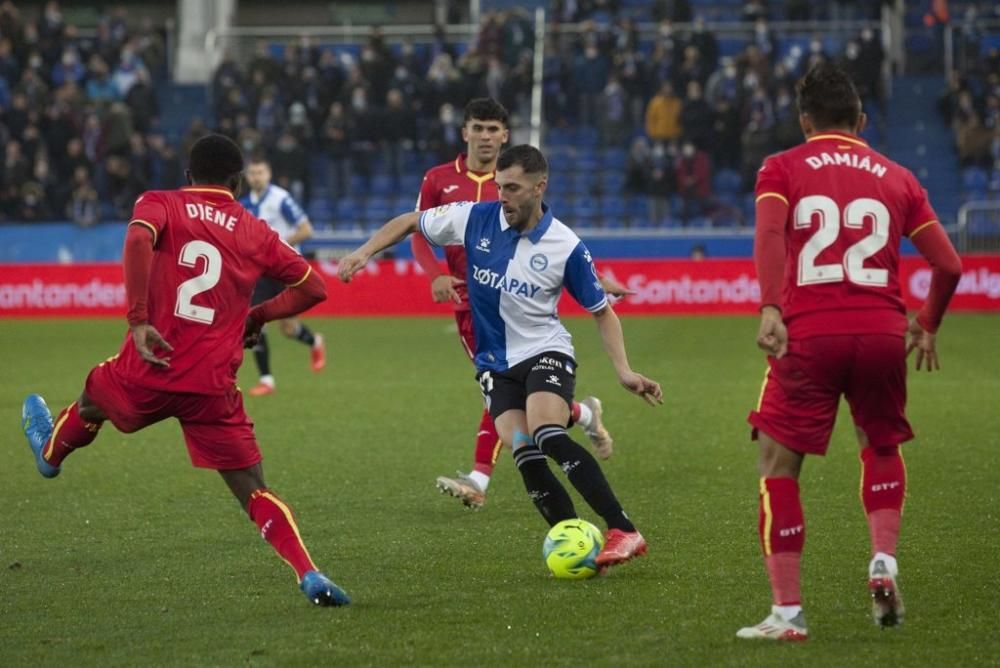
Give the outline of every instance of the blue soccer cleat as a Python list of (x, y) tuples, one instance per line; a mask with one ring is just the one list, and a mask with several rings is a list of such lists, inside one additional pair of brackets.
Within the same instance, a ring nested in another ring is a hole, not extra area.
[(61, 469), (48, 463), (42, 456), (42, 452), (53, 431), (53, 421), (51, 413), (44, 400), (40, 395), (31, 394), (24, 401), (22, 407), (22, 427), (36, 461), (37, 469), (43, 477), (54, 478), (59, 474)]
[(332, 606), (337, 607), (348, 605), (351, 601), (348, 595), (325, 575), (317, 571), (309, 571), (304, 575), (299, 587), (311, 602), (319, 606)]

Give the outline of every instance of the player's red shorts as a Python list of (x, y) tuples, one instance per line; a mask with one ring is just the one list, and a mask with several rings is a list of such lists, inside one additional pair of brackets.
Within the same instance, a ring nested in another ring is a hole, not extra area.
[(108, 417), (119, 431), (130, 433), (168, 418), (177, 418), (181, 425), (190, 458), (194, 466), (218, 470), (243, 469), (259, 463), (262, 459), (253, 429), (253, 424), (245, 412), (241, 392), (235, 387), (225, 395), (217, 396), (172, 393), (142, 388), (131, 383), (118, 372), (116, 363), (112, 360), (95, 367), (88, 376), (85, 387), (86, 394)]
[(472, 314), (471, 309), (454, 311), (459, 334), (463, 347), (471, 360), (474, 360), (476, 347)]
[(834, 425), (840, 397), (846, 396), (855, 425), (865, 433), (871, 446), (878, 447), (895, 445), (913, 439), (913, 434), (905, 415), (906, 391), (906, 360), (904, 339), (898, 336), (866, 334), (816, 337), (790, 341), (787, 355), (778, 360), (769, 357), (769, 367), (757, 408), (747, 419), (753, 427), (753, 439), (760, 430), (788, 448), (807, 454), (825, 454)]

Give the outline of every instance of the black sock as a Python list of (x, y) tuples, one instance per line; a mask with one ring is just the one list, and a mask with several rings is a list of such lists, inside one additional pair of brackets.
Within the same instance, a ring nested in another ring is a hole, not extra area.
[(270, 375), (269, 358), (269, 351), (266, 333), (261, 330), (257, 344), (253, 349), (256, 362), (261, 376), (266, 376)]
[(315, 344), (315, 336), (307, 326), (303, 323), (299, 323), (299, 328), (294, 337), (299, 341), (311, 347)]
[(637, 530), (622, 509), (598, 463), (588, 451), (570, 438), (563, 427), (554, 424), (541, 426), (534, 433), (535, 442), (542, 452), (556, 461), (567, 475), (572, 484), (595, 512), (603, 518), (609, 528), (613, 528), (628, 532)]
[(530, 443), (520, 446), (513, 454), (515, 463), (522, 476), (527, 491), (533, 502), (545, 520), (552, 526), (563, 520), (575, 518), (577, 515), (569, 495), (549, 468), (546, 458), (535, 444)]

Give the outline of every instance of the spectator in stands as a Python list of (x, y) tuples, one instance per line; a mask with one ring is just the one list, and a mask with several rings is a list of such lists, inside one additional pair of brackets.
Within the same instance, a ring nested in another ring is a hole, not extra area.
[(47, 202), (43, 185), (37, 181), (32, 180), (24, 184), (21, 189), (19, 206), (16, 213), (16, 218), (21, 221), (32, 222), (49, 220), (53, 217)]
[(87, 98), (98, 105), (109, 104), (121, 98), (120, 92), (111, 78), (107, 64), (101, 56), (95, 54), (89, 61), (89, 75), (86, 87)]
[(624, 186), (625, 191), (631, 194), (645, 196), (651, 193), (651, 177), (653, 169), (651, 146), (645, 136), (640, 136), (633, 139), (628, 154), (626, 166), (626, 176)]
[(387, 94), (385, 109), (381, 113), (380, 123), (383, 147), (385, 152), (385, 159), (395, 187), (399, 188), (401, 183), (403, 168), (403, 153), (406, 148), (413, 145), (416, 139), (416, 125), (412, 112), (407, 107), (401, 91), (394, 89), (390, 89)]
[(715, 105), (712, 113), (713, 140), (710, 144), (711, 156), (714, 165), (720, 169), (741, 170), (741, 123), (739, 110), (726, 98), (722, 96)]
[(681, 134), (680, 116), (682, 109), (682, 101), (674, 94), (673, 85), (668, 81), (664, 81), (660, 86), (659, 92), (650, 100), (646, 110), (646, 133), (654, 142), (662, 142), (676, 140)]
[(341, 102), (333, 102), (330, 106), (329, 113), (323, 125), (323, 141), (329, 161), (329, 191), (332, 198), (340, 198), (348, 195), (349, 175), (349, 137), (351, 133), (350, 120), (347, 115), (344, 106)]
[(722, 58), (722, 67), (710, 76), (706, 85), (706, 99), (711, 106), (716, 107), (721, 99), (726, 99), (731, 107), (741, 107), (742, 85), (737, 67), (734, 61), (731, 57)]
[(73, 222), (82, 227), (90, 227), (99, 221), (99, 202), (98, 193), (91, 181), (88, 169), (81, 165), (75, 169), (72, 180), (72, 189), (66, 209), (66, 216)]
[(750, 22), (755, 22), (761, 19), (769, 19), (769, 12), (766, 0), (747, 0), (744, 4), (742, 11), (743, 20)]
[(974, 166), (985, 165), (990, 157), (991, 143), (993, 132), (985, 125), (981, 116), (975, 105), (972, 93), (968, 90), (963, 90), (958, 94), (957, 105), (953, 118), (952, 127), (955, 135), (957, 152), (962, 166)]
[(675, 191), (674, 161), (676, 154), (675, 148), (672, 144), (669, 151), (665, 143), (657, 143), (652, 147), (650, 163), (651, 167), (649, 185), (649, 202), (650, 218), (657, 224), (662, 224), (670, 219), (670, 197)]
[(138, 131), (145, 134), (151, 131), (159, 114), (159, 108), (155, 91), (151, 83), (149, 72), (142, 68), (137, 74), (136, 80), (125, 96), (125, 102), (131, 114), (132, 125)]
[(778, 49), (777, 48), (777, 40), (773, 33), (767, 20), (763, 17), (760, 17), (755, 20), (754, 27), (753, 43), (768, 62), (772, 64), (777, 60)]
[(694, 21), (692, 33), (690, 37), (690, 45), (696, 49), (700, 56), (700, 61), (709, 74), (715, 70), (718, 64), (719, 50), (717, 40), (713, 33), (707, 30), (703, 18), (699, 16)]
[(111, 76), (120, 97), (125, 97), (139, 79), (139, 73), (146, 68), (137, 54), (136, 54), (132, 43), (128, 42), (122, 47), (118, 64)]
[(68, 81), (78, 84), (85, 78), (86, 70), (80, 62), (79, 55), (75, 47), (67, 47), (63, 52), (60, 61), (52, 69), (51, 76), (51, 80), (54, 86), (61, 86)]
[(627, 137), (629, 131), (628, 96), (616, 75), (611, 75), (600, 99), (598, 118), (600, 119), (600, 136), (602, 147), (617, 147), (622, 145)]
[(741, 172), (744, 190), (751, 191), (755, 183), (757, 171), (765, 158), (774, 151), (774, 143), (771, 125), (766, 124), (761, 111), (753, 111), (749, 122), (743, 132), (741, 138), (742, 163)]
[(682, 145), (681, 150), (675, 161), (674, 169), (677, 190), (682, 202), (681, 219), (686, 226), (693, 217), (701, 216), (707, 213), (710, 207), (711, 189), (711, 172), (708, 154), (697, 148), (693, 142), (685, 141)]
[(713, 132), (714, 121), (712, 109), (705, 100), (702, 94), (702, 86), (698, 81), (693, 80), (687, 84), (687, 94), (683, 104), (680, 120), (682, 125), (684, 138), (690, 141), (698, 148), (704, 150), (710, 146)]
[(574, 64), (573, 73), (577, 96), (579, 115), (578, 120), (581, 125), (590, 126), (596, 125), (597, 113), (600, 97), (607, 83), (610, 72), (610, 64), (607, 57), (599, 50), (596, 36), (588, 35), (585, 39), (583, 53), (579, 56)]
[(290, 192), (296, 201), (303, 202), (308, 201), (309, 191), (309, 161), (304, 148), (299, 144), (294, 134), (287, 127), (280, 135), (270, 158), (274, 181), (278, 185)]

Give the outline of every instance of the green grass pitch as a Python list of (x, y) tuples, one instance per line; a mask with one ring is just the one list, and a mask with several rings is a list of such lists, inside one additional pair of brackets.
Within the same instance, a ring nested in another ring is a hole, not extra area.
[[(1000, 403), (1000, 316), (951, 316), (939, 337), (943, 372), (910, 375), (910, 417), (919, 439), (905, 450), (910, 482), (899, 558), (908, 613), (904, 628), (882, 632), (871, 623), (865, 585), (868, 539), (858, 496), (857, 448), (844, 410), (827, 459), (809, 459), (802, 480), (808, 532), (802, 582), (811, 638), (803, 647), (738, 642), (734, 631), (765, 616), (770, 601), (756, 536), (757, 476), (745, 418), (756, 399), (766, 362), (752, 344), (756, 329), (752, 318), (625, 318), (632, 366), (664, 383), (667, 404), (654, 410), (618, 387), (591, 321), (571, 320), (580, 366), (578, 393), (602, 396), (617, 452), (604, 468), (625, 506), (650, 542), (650, 555), (604, 577), (575, 583), (549, 578), (540, 554), (546, 527), (526, 497), (508, 452), (503, 453), (484, 510), (476, 514), (434, 491), (435, 476), (469, 468), (480, 400), (472, 372), (446, 319), (350, 319), (310, 321), (328, 337), (329, 367), (321, 374), (310, 373), (306, 348), (272, 334), (278, 394), (246, 401), (264, 451), (268, 483), (293, 506), (313, 558), (355, 598), (349, 609), (315, 609), (297, 590), (292, 572), (263, 542), (215, 473), (190, 468), (177, 423), (168, 422), (127, 437), (107, 425), (93, 446), (72, 456), (54, 482), (38, 477), (19, 429), (20, 402), (27, 392), (42, 392), (55, 412), (77, 396), (89, 368), (114, 353), (126, 326), (119, 321), (0, 321), (0, 410), (3, 519), (0, 528), (0, 666), (588, 665), (968, 665), (1000, 662), (996, 599), (1000, 584)], [(250, 359), (240, 374), (244, 389), (256, 380)]]

